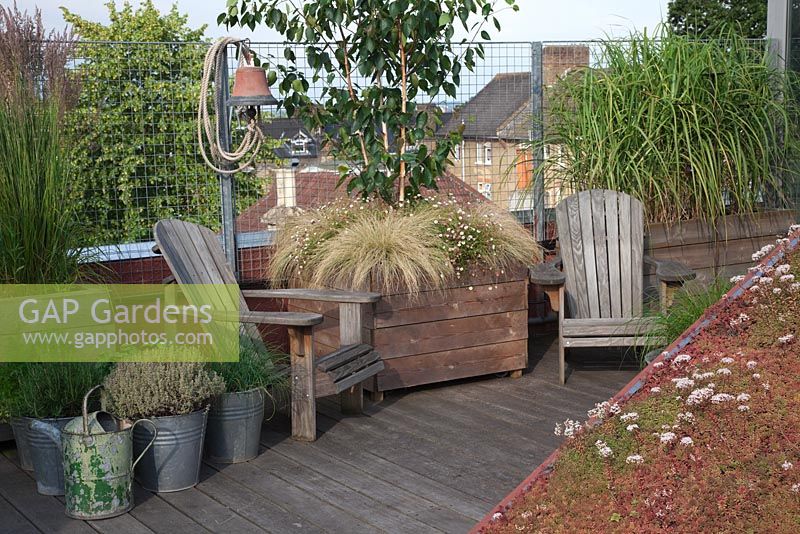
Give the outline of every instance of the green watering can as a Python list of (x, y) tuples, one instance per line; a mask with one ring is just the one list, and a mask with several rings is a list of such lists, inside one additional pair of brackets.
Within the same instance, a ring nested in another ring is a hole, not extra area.
[[(137, 420), (131, 425), (122, 429), (119, 421), (107, 412), (94, 412), (89, 414), (87, 410), (88, 400), (91, 394), (103, 386), (95, 386), (85, 396), (83, 402), (83, 415), (70, 421), (61, 433), (62, 446), (64, 459), (66, 514), (74, 519), (93, 520), (114, 517), (128, 512), (133, 506), (132, 484), (134, 467), (155, 441), (158, 432), (153, 422), (146, 419)], [(132, 435), (135, 426), (146, 422), (153, 427), (153, 439), (134, 462)]]

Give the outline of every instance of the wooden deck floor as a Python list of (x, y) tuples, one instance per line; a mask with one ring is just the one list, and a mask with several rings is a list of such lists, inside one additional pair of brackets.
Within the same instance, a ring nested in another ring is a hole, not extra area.
[(265, 425), (262, 436), (265, 451), (253, 462), (229, 466), (204, 464), (200, 483), (196, 488), (172, 494), (153, 495), (137, 488), (135, 510), (116, 519), (87, 523), (65, 518), (62, 499), (37, 495), (31, 476), (17, 467), (14, 448), (0, 446), (0, 532), (125, 533), (266, 532), (396, 533), (465, 532), (524, 478), (550, 453), (560, 440), (552, 434), (554, 424), (567, 418), (583, 418), (587, 409), (618, 391), (635, 373), (633, 365), (621, 366), (618, 354), (605, 357), (600, 365), (577, 367), (564, 388), (556, 383), (556, 343), (551, 336), (531, 339), (531, 368), (521, 379), (487, 378), (390, 393), (382, 404), (369, 407), (365, 416), (342, 418), (333, 402), (321, 402), (318, 426), (321, 434), (315, 444), (297, 443), (288, 438), (288, 421), (282, 418)]

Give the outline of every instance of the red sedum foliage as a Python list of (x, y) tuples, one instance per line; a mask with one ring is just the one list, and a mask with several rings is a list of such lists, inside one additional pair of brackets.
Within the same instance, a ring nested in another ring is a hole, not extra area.
[[(721, 301), (715, 308), (716, 319), (673, 359), (655, 362), (644, 386), (621, 406), (604, 403), (590, 413), (596, 422), (567, 437), (551, 474), (541, 477), (504, 512), (496, 515), (485, 533), (542, 532), (747, 532), (800, 533), (800, 252), (793, 252), (768, 270), (739, 298)], [(574, 421), (556, 428), (556, 433), (571, 434), (575, 429)], [(760, 259), (764, 251), (753, 256)]]

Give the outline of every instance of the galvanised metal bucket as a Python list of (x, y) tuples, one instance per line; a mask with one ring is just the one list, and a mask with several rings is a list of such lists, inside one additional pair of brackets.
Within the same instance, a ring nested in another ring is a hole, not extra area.
[(72, 418), (60, 418), (32, 419), (28, 428), (28, 442), (31, 460), (37, 485), (37, 490), (40, 494), (55, 496), (64, 495), (64, 473), (62, 447), (60, 436), (63, 429)]
[(70, 422), (62, 432), (65, 474), (66, 515), (75, 519), (94, 520), (114, 517), (128, 512), (133, 506), (132, 480), (134, 468), (142, 456), (133, 461), (133, 431), (139, 424), (149, 423), (157, 436), (155, 425), (147, 419), (138, 420), (131, 426), (120, 430), (118, 420), (105, 412), (87, 413), (87, 402), (90, 394), (101, 386), (97, 386), (88, 392), (84, 399), (83, 416)]
[(33, 471), (33, 466), (30, 455), (30, 449), (28, 441), (28, 428), (33, 419), (22, 417), (11, 417), (10, 422), (16, 445), (17, 453), (21, 468), (28, 471)]
[[(172, 492), (191, 488), (198, 483), (208, 411), (206, 409), (184, 415), (161, 417), (156, 417), (151, 419), (157, 429), (157, 436), (152, 430), (138, 425), (133, 431), (134, 454), (143, 455), (135, 471), (136, 480), (147, 490), (154, 492)], [(154, 439), (152, 447), (147, 451), (147, 444)]]
[(9, 441), (14, 439), (13, 432), (10, 423), (4, 422), (0, 422), (0, 442)]
[(205, 444), (205, 453), (207, 458), (214, 462), (227, 464), (244, 462), (253, 459), (258, 455), (261, 430), (264, 415), (265, 395), (263, 389), (254, 389), (243, 392), (224, 393), (214, 398), (208, 417), (208, 425)]

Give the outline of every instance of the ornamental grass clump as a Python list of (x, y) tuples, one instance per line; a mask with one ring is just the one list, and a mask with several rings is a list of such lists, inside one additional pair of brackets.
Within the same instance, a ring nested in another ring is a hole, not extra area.
[(570, 185), (572, 191), (599, 188), (625, 192), (643, 202), (649, 222), (670, 222), (698, 218), (712, 223), (726, 213), (749, 214), (768, 202), (772, 208), (781, 203), (785, 190), (796, 178), (800, 139), (797, 99), (783, 97), (791, 93), (791, 75), (775, 68), (763, 42), (753, 43), (732, 32), (719, 39), (705, 40), (677, 35), (665, 27), (654, 35), (634, 34), (624, 40), (607, 39), (601, 42), (594, 66), (569, 73), (550, 90), (543, 146), (560, 146), (563, 156), (543, 161), (543, 175)]
[(212, 397), (225, 391), (224, 379), (211, 371), (202, 363), (180, 363), (168, 362), (150, 363), (118, 363), (104, 382), (108, 409), (120, 418), (131, 419), (150, 417), (185, 415), (206, 407)]
[(75, 188), (75, 178), (70, 161), (70, 147), (73, 141), (65, 134), (64, 115), (74, 102), (80, 86), (65, 66), (76, 43), (71, 33), (45, 32), (39, 9), (32, 14), (22, 13), (15, 7), (0, 7), (0, 284), (46, 284), (75, 282), (80, 276), (80, 261), (84, 250), (85, 224), (77, 214), (80, 204), (79, 192)]
[(280, 230), (276, 242), (276, 252), (270, 265), (270, 278), (277, 284), (292, 282), (315, 287), (341, 287), (389, 292), (400, 289), (415, 294), (426, 288), (436, 289), (471, 272), (482, 270), (497, 272), (516, 264), (534, 263), (541, 260), (541, 249), (530, 234), (509, 215), (500, 212), (488, 204), (470, 204), (460, 205), (451, 199), (421, 198), (414, 203), (393, 207), (380, 201), (366, 201), (356, 200), (328, 205), (289, 219)]
[(276, 388), (282, 390), (288, 386), (286, 375), (278, 364), (286, 357), (276, 352), (257, 346), (247, 338), (243, 338), (240, 342), (239, 360), (235, 362), (216, 362), (209, 365), (210, 370), (215, 373), (224, 380), (226, 392), (232, 393), (243, 392), (258, 388)]
[(643, 353), (658, 349), (675, 340), (685, 331), (711, 306), (717, 302), (727, 293), (731, 286), (729, 281), (717, 278), (707, 286), (697, 285), (689, 285), (685, 286), (675, 294), (673, 302), (669, 309), (660, 312), (649, 318), (651, 326), (645, 336), (645, 343)]

